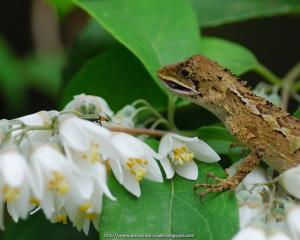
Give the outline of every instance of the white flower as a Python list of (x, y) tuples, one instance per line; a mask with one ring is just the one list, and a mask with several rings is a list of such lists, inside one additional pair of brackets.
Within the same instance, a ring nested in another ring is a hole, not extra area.
[(74, 116), (70, 116), (60, 121), (59, 126), (59, 132), (68, 157), (76, 162), (77, 166), (80, 162), (81, 159), (81, 164), (87, 163), (82, 167), (91, 168), (91, 166), (88, 165), (92, 163), (102, 162), (110, 156), (110, 164), (113, 171), (119, 178), (121, 181), (123, 178), (122, 167), (118, 159), (120, 154), (116, 146), (111, 142), (111, 138), (112, 134), (110, 131), (99, 125), (79, 118)]
[(107, 179), (106, 171), (106, 167), (102, 164), (98, 163), (93, 166), (95, 170), (91, 173), (86, 173), (85, 179), (90, 177), (90, 175), (94, 178), (94, 184), (92, 194), (89, 196), (85, 196), (80, 193), (80, 189), (72, 187), (66, 199), (63, 209), (57, 213), (54, 214), (54, 221), (64, 221), (67, 215), (72, 222), (74, 226), (79, 230), (83, 229), (83, 230), (87, 235), (89, 230), (90, 224), (92, 222), (95, 228), (98, 229), (99, 219), (100, 214), (102, 209), (102, 198), (104, 193), (114, 201), (113, 197), (109, 192), (109, 196), (105, 191), (109, 188), (103, 189), (103, 184), (99, 182), (102, 182), (106, 184), (106, 177)]
[(201, 161), (209, 163), (216, 162), (220, 160), (220, 158), (216, 152), (207, 144), (201, 140), (196, 137), (192, 138), (182, 136), (175, 134), (170, 133), (163, 136), (160, 142), (159, 149), (159, 153), (161, 156), (161, 163), (168, 179), (172, 178), (174, 176), (175, 172), (179, 175), (185, 178), (193, 180), (197, 179), (198, 175), (198, 169), (196, 164), (193, 160), (194, 158)]
[(290, 233), (294, 240), (295, 239), (299, 239), (300, 237), (300, 207), (296, 206), (295, 206), (290, 209), (289, 210), (287, 214), (286, 221), (287, 224), (290, 231)]
[[(72, 160), (74, 164), (74, 168), (73, 170), (77, 175), (81, 175), (83, 177), (81, 178), (90, 179), (91, 182), (92, 180), (93, 188), (93, 189), (97, 188), (102, 189), (106, 196), (110, 198), (111, 200), (115, 200), (115, 198), (111, 193), (106, 183), (107, 179), (106, 178), (106, 168), (104, 164), (102, 162), (100, 152), (95, 153), (95, 156), (97, 153), (97, 156), (92, 157), (92, 153), (87, 152), (85, 153), (75, 151), (71, 151), (67, 148), (64, 149), (66, 149), (67, 157), (71, 160)], [(92, 161), (96, 159), (97, 157), (97, 161)], [(118, 169), (118, 172), (122, 171)], [(119, 168), (121, 169), (121, 165)]]
[(2, 199), (0, 200), (7, 203), (7, 208), (9, 213), (12, 217), (15, 222), (18, 222), (19, 218), (25, 219), (31, 209), (30, 201), (31, 195), (30, 182), (30, 178), (29, 180), (31, 174), (28, 167), (26, 160), (16, 149), (12, 149), (1, 153), (0, 158), (0, 183)]
[[(118, 159), (122, 166), (122, 170), (123, 180), (120, 176), (119, 173), (115, 173), (114, 169), (112, 169), (118, 181), (130, 192), (138, 197), (142, 194), (141, 193), (139, 182), (144, 178), (154, 181), (159, 182), (164, 182), (158, 165), (154, 157), (156, 158), (160, 157), (149, 146), (140, 140), (134, 137), (124, 133), (118, 133), (113, 135), (111, 140), (113, 144), (117, 147), (120, 153)], [(110, 164), (113, 158), (109, 158)]]
[[(32, 173), (34, 177), (33, 186), (34, 195), (40, 203), (40, 205), (45, 213), (46, 217), (50, 219), (55, 210), (60, 208), (64, 203), (65, 198), (70, 189), (70, 184), (76, 185), (75, 177), (71, 175), (72, 165), (64, 155), (52, 147), (48, 145), (41, 145), (34, 149), (31, 155), (31, 165)], [(86, 188), (82, 188), (82, 193), (84, 194), (90, 186), (86, 186)], [(80, 180), (85, 182), (85, 179)]]
[[(266, 182), (268, 180), (267, 177), (266, 172), (263, 168), (259, 167), (256, 167), (245, 177), (236, 190), (236, 192), (246, 189), (248, 191), (255, 189), (257, 192), (261, 191), (264, 186), (258, 186), (260, 185), (254, 186), (257, 184)], [(228, 170), (229, 175), (231, 176), (233, 175), (232, 172), (237, 172), (233, 170), (234, 168), (236, 169), (239, 167), (237, 166), (243, 162), (241, 161), (239, 161), (231, 166)]]
[(53, 119), (59, 115), (58, 111), (41, 111), (33, 114), (27, 115), (17, 119), (27, 126), (30, 127), (41, 127), (50, 128), (46, 130), (33, 130), (35, 131), (26, 132), (26, 137), (22, 136), (22, 129), (17, 130), (12, 132), (12, 136), (16, 138), (15, 140), (19, 139), (23, 139), (20, 143), (20, 147), (25, 154), (28, 154), (29, 151), (32, 146), (36, 144), (46, 143), (50, 138), (52, 134), (51, 126), (53, 123)]
[(250, 192), (246, 190), (242, 190), (238, 192), (235, 192), (240, 206), (239, 211), (239, 215), (240, 227), (243, 228), (264, 216), (263, 212), (264, 214), (265, 207), (263, 203), (263, 199), (261, 195), (261, 192), (259, 191)]
[(52, 122), (53, 117), (58, 116), (59, 113), (56, 111), (48, 111), (50, 112), (45, 111), (41, 111), (36, 113), (35, 113), (18, 118), (22, 123), (28, 126), (49, 126), (53, 123)]
[(64, 110), (75, 110), (85, 115), (97, 115), (101, 113), (111, 116), (113, 115), (113, 111), (110, 108), (106, 101), (102, 98), (97, 96), (82, 94), (78, 95), (73, 97), (75, 98), (65, 106)]
[(1, 119), (0, 122), (0, 144), (2, 144), (3, 139), (4, 141), (5, 136), (9, 131), (11, 129), (12, 125), (9, 120), (3, 119)]
[(239, 231), (232, 239), (233, 240), (254, 240), (252, 239), (259, 240), (267, 240), (267, 239), (266, 235), (263, 229), (257, 226), (249, 226)]
[(255, 88), (253, 91), (254, 94), (258, 96), (260, 96), (268, 100), (274, 104), (278, 106), (281, 106), (281, 98), (278, 93), (279, 89), (279, 87), (270, 85), (263, 82), (260, 82)]
[(124, 127), (133, 128), (135, 124), (132, 118), (132, 115), (136, 112), (136, 108), (130, 105), (127, 105), (124, 107), (114, 115), (112, 117), (112, 121), (110, 124), (114, 125), (115, 123), (124, 126)]
[(299, 165), (295, 167), (287, 170), (280, 175), (279, 178), (279, 182), (284, 189), (290, 194), (299, 199), (300, 199), (300, 187), (299, 189), (300, 183), (300, 165)]
[(67, 146), (75, 150), (83, 152), (89, 151), (92, 148), (98, 146), (93, 146), (97, 143), (106, 144), (109, 142), (108, 140), (111, 134), (110, 131), (96, 124), (86, 120), (81, 119), (75, 116), (69, 116), (59, 121), (59, 133), (62, 140)]
[(244, 205), (239, 208), (239, 215), (240, 227), (243, 228), (247, 226), (247, 225), (251, 223), (262, 213), (262, 209), (258, 206), (251, 206), (250, 204), (248, 205)]
[(266, 239), (271, 240), (292, 240), (291, 238), (284, 233), (280, 231), (274, 231), (273, 233), (269, 234), (268, 233), (268, 238)]

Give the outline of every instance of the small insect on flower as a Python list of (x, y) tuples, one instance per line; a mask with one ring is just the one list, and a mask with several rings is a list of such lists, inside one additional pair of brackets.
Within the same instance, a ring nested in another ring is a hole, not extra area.
[(112, 116), (113, 112), (110, 108), (106, 101), (102, 98), (97, 96), (88, 95), (84, 94), (81, 94), (73, 97), (75, 98), (70, 102), (68, 103), (64, 109), (65, 110), (74, 110), (79, 112), (83, 114), (84, 115), (91, 115), (104, 114), (108, 116)]
[(109, 115), (102, 113), (99, 114), (98, 123), (102, 126), (104, 122), (111, 122), (112, 120), (112, 119)]

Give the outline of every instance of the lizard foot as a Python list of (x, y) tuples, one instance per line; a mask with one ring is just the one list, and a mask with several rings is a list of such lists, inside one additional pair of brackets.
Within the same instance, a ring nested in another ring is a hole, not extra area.
[(221, 192), (230, 189), (231, 189), (233, 192), (238, 185), (239, 185), (240, 181), (235, 176), (229, 177), (225, 178), (227, 179), (222, 179), (214, 175), (213, 173), (209, 172), (206, 177), (207, 179), (210, 178), (214, 180), (215, 182), (216, 183), (208, 184), (209, 183), (203, 184), (195, 184), (193, 187), (194, 191), (198, 190), (196, 189), (201, 189), (203, 188), (207, 190), (200, 192), (197, 193), (201, 199), (208, 193), (213, 192)]

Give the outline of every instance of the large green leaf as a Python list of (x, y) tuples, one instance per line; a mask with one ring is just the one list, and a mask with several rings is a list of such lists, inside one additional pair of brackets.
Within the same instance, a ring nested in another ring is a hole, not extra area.
[(237, 74), (241, 74), (246, 72), (252, 69), (256, 66), (257, 62), (256, 58), (252, 52), (246, 48), (236, 43), (226, 40), (218, 38), (210, 37), (204, 37), (201, 42), (202, 50), (202, 54), (216, 61), (221, 65), (230, 69), (233, 73)]
[[(109, 183), (111, 189), (113, 193), (117, 198), (116, 202), (106, 199), (104, 201), (103, 211), (100, 226), (100, 239), (106, 239), (103, 237), (107, 234), (121, 233), (128, 234), (194, 234), (194, 239), (213, 240), (226, 240), (230, 239), (239, 228), (238, 219), (238, 209), (234, 193), (230, 192), (225, 192), (217, 194), (208, 194), (201, 203), (198, 197), (193, 191), (192, 188), (195, 182), (176, 176), (171, 180), (167, 180), (163, 183), (156, 183), (145, 180), (141, 182), (142, 196), (138, 199), (134, 197), (129, 193), (117, 182), (113, 176), (110, 176)], [(216, 164), (209, 164), (199, 163), (200, 181), (205, 183), (205, 176), (210, 170), (220, 176), (223, 175), (223, 170)]]
[(75, 0), (75, 3), (82, 8), (93, 17), (109, 32), (117, 39), (128, 48), (140, 59), (157, 83), (161, 86), (157, 78), (156, 73), (157, 69), (163, 65), (181, 60), (199, 52), (199, 34), (196, 16), (189, 1), (182, 0), (166, 0), (162, 1), (144, 0), (113, 0)]
[(198, 20), (202, 27), (209, 27), (244, 20), (251, 19), (259, 17), (267, 17), (281, 14), (294, 13), (300, 13), (300, 0), (191, 0), (197, 12)]
[(226, 128), (218, 126), (206, 126), (198, 129), (198, 134), (199, 138), (203, 140), (209, 144), (214, 150), (220, 154), (226, 154), (230, 153), (230, 151), (231, 147), (237, 143), (236, 139), (230, 133)]
[(109, 50), (87, 62), (87, 64), (74, 76), (66, 87), (64, 95), (63, 104), (71, 100), (74, 95), (83, 93), (101, 96), (108, 101), (113, 110), (118, 110), (125, 105), (128, 104), (137, 99), (142, 98), (146, 99), (156, 107), (161, 107), (165, 106), (166, 100), (165, 96), (155, 84), (148, 73), (135, 56), (126, 49), (122, 47), (117, 47), (109, 49)]

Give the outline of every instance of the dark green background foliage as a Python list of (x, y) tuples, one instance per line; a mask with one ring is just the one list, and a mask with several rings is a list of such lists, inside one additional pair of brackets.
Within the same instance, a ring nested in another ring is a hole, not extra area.
[[(300, 1), (293, 0), (141, 0), (46, 0), (56, 12), (61, 25), (66, 27), (71, 15), (80, 12), (86, 14), (84, 27), (78, 33), (72, 45), (65, 49), (65, 53), (40, 55), (34, 54), (19, 58), (4, 40), (0, 38), (0, 79), (1, 93), (5, 101), (6, 112), (12, 116), (31, 111), (28, 101), (28, 87), (52, 100), (59, 99), (53, 106), (60, 108), (77, 94), (83, 93), (97, 95), (106, 99), (111, 107), (115, 111), (137, 99), (144, 98), (164, 114), (171, 96), (160, 83), (156, 75), (157, 69), (166, 64), (182, 60), (194, 54), (200, 53), (216, 61), (238, 75), (253, 71), (260, 74), (273, 84), (277, 84), (280, 80), (261, 64), (255, 54), (240, 44), (222, 38), (205, 36), (206, 28), (258, 18), (274, 16), (280, 14), (292, 14), (296, 16), (300, 11)], [(201, 202), (192, 189), (194, 182), (178, 177), (160, 184), (145, 180), (141, 182), (142, 196), (138, 199), (124, 190), (111, 175), (108, 184), (119, 201), (113, 202), (105, 198), (100, 226), (100, 239), (106, 233), (188, 233), (195, 234), (195, 239), (204, 239), (223, 240), (230, 239), (239, 228), (238, 207), (234, 194), (228, 192), (210, 195)], [(241, 158), (243, 151), (233, 136), (206, 111), (201, 110), (201, 115), (197, 115), (198, 107), (186, 102), (181, 102), (178, 106), (176, 120), (179, 125), (210, 144), (222, 157), (231, 163)], [(40, 215), (31, 216), (27, 221), (15, 225), (7, 219), (6, 224), (7, 229), (2, 235), (4, 240), (17, 239), (95, 239), (99, 234), (92, 230), (88, 238), (68, 225), (50, 224)], [(217, 164), (198, 163), (200, 177), (196, 182), (205, 182), (205, 176), (210, 171), (220, 176), (224, 176), (224, 170)], [(153, 148), (157, 148), (158, 140), (151, 139), (146, 142)], [(260, 36), (251, 36), (254, 40)], [(298, 109), (296, 116), (300, 115)]]

